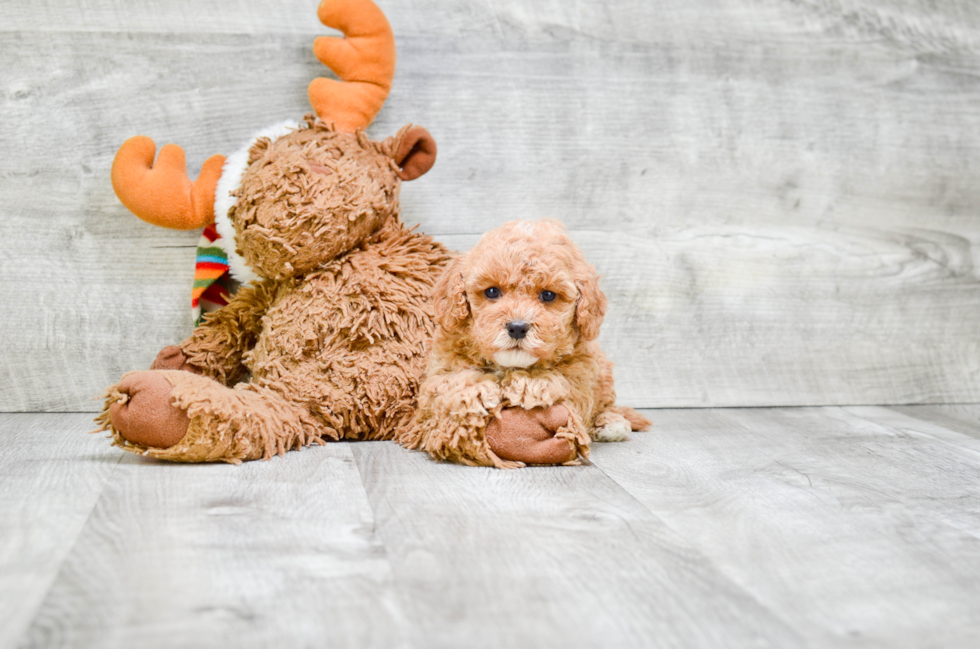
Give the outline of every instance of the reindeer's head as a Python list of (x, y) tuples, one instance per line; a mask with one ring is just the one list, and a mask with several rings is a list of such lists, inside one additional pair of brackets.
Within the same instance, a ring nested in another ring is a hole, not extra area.
[(394, 39), (386, 17), (370, 0), (322, 0), (318, 13), (321, 22), (344, 32), (346, 38), (318, 37), (313, 48), (318, 59), (335, 71), (342, 81), (318, 78), (309, 85), (310, 100), (320, 119), (309, 114), (303, 124), (285, 122), (257, 135), (247, 146), (227, 159), (217, 155), (206, 161), (197, 180), (192, 183), (186, 174), (182, 149), (173, 145), (164, 146), (154, 166), (155, 144), (146, 137), (131, 138), (118, 151), (112, 169), (113, 185), (121, 201), (140, 218), (154, 224), (177, 229), (194, 229), (214, 221), (226, 241), (232, 268), (241, 279), (251, 276), (249, 269), (259, 276), (281, 279), (309, 272), (363, 241), (390, 219), (397, 219), (400, 181), (419, 177), (431, 168), (436, 156), (436, 143), (424, 128), (405, 126), (396, 136), (380, 142), (369, 141), (363, 131), (383, 105), (389, 91), (395, 64)]
[(418, 127), (404, 127), (397, 136), (378, 142), (371, 141), (359, 130), (354, 133), (344, 132), (309, 115), (304, 125), (276, 138), (260, 137), (248, 150), (247, 164), (239, 187), (229, 192), (229, 206), (225, 214), (219, 198), (217, 223), (222, 236), (233, 237), (245, 262), (260, 275), (280, 279), (309, 272), (362, 242), (390, 219), (397, 218), (400, 180), (412, 180), (431, 166), (434, 143), (426, 131)]

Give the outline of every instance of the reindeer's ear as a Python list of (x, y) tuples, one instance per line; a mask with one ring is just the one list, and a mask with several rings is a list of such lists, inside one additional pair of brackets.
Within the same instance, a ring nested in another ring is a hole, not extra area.
[(575, 283), (579, 293), (576, 309), (576, 323), (582, 336), (586, 340), (592, 340), (598, 337), (600, 329), (607, 307), (607, 298), (598, 286), (598, 278), (594, 268), (584, 263), (576, 274)]
[(400, 134), (398, 145), (393, 157), (394, 161), (401, 169), (397, 175), (404, 181), (411, 181), (423, 175), (431, 169), (435, 162), (437, 153), (437, 147), (434, 139), (425, 128), (418, 126), (412, 126)]
[(433, 287), (431, 297), (435, 321), (447, 331), (452, 331), (458, 328), (470, 315), (469, 305), (466, 297), (464, 278), (462, 272), (462, 261), (458, 258), (450, 263)]

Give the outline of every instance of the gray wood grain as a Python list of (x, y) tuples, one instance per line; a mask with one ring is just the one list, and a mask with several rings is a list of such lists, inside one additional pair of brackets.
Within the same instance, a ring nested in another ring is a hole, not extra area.
[(976, 614), (980, 597), (980, 443), (976, 439), (881, 408), (821, 409), (656, 410), (654, 432), (634, 435), (624, 444), (601, 445), (593, 454), (594, 464), (712, 561), (727, 576), (817, 646), (974, 647), (980, 640)]
[(106, 484), (112, 476), (121, 455), (99, 437), (84, 434), (92, 425), (90, 414), (47, 415), (0, 415), (0, 440), (4, 444), (0, 457), (0, 647), (11, 647), (27, 628), (41, 605), (62, 564), (88, 520)]
[[(603, 274), (613, 303), (603, 340), (616, 361), (622, 400), (641, 406), (781, 405), (962, 402), (980, 400), (980, 349), (975, 344), (980, 300), (976, 259), (980, 238), (980, 197), (975, 180), (980, 162), (979, 5), (965, 0), (797, 0), (793, 2), (552, 2), (382, 2), (399, 36), (400, 63), (393, 94), (371, 132), (384, 137), (408, 121), (424, 124), (440, 143), (440, 161), (429, 176), (404, 188), (405, 219), (461, 248), (479, 233), (512, 218), (563, 218)], [(186, 147), (192, 175), (209, 154), (235, 150), (255, 129), (307, 111), (306, 83), (325, 70), (310, 53), (311, 37), (322, 32), (309, 2), (274, 3), (251, 0), (228, 4), (86, 0), (80, 3), (10, 2), (0, 8), (0, 147), (15, 154), (0, 160), (0, 325), (9, 333), (0, 341), (0, 410), (92, 410), (92, 397), (126, 370), (146, 366), (160, 347), (185, 337), (191, 323), (187, 307), (195, 234), (157, 230), (129, 216), (113, 197), (107, 174), (116, 146), (137, 132)]]
[(980, 440), (930, 419), (930, 412), (953, 412), (963, 421), (977, 413), (977, 407), (871, 408), (701, 409), (647, 411), (656, 427), (623, 443), (595, 445), (591, 465), (502, 471), (441, 464), (390, 443), (334, 444), (240, 467), (166, 464), (122, 454), (99, 436), (86, 435), (90, 414), (0, 414), (0, 646), (173, 647), (329, 646), (342, 647), (631, 647), (975, 647), (980, 639), (980, 484)]
[(947, 429), (975, 438), (980, 439), (980, 404), (952, 404), (950, 405), (916, 406), (896, 406), (891, 409), (908, 416), (920, 420), (934, 423)]
[(734, 585), (680, 536), (592, 466), (504, 471), (436, 463), (420, 452), (409, 452), (389, 443), (365, 443), (352, 446), (398, 586), (406, 593), (407, 612), (415, 624), (420, 647), (656, 647), (805, 646), (795, 630)]
[[(719, 35), (736, 34), (752, 37), (760, 34), (790, 36), (818, 32), (877, 40), (895, 40), (922, 50), (970, 49), (977, 46), (975, 31), (980, 25), (980, 11), (975, 4), (961, 0), (796, 0), (790, 2), (746, 0), (714, 4), (684, 0), (660, 0), (652, 11), (649, 4), (632, 0), (575, 0), (529, 3), (518, 0), (471, 0), (447, 3), (436, 0), (378, 0), (398, 36), (464, 36), (500, 39), (564, 39), (581, 35), (598, 40), (649, 43), (702, 39), (717, 40)], [(202, 3), (191, 0), (134, 0), (121, 5), (111, 0), (89, 0), (68, 4), (45, 0), (6, 0), (0, 31), (45, 31), (219, 33), (307, 33), (324, 29), (315, 18), (316, 0), (250, 0), (231, 3)]]
[(258, 647), (281, 646), (407, 647), (407, 627), (385, 552), (374, 530), (374, 522), (348, 444), (334, 444), (240, 467), (225, 465), (173, 465), (125, 455), (18, 646), (28, 647)]

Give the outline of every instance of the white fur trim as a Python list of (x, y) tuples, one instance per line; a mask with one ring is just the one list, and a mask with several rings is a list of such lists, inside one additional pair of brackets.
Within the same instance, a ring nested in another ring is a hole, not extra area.
[(221, 237), (218, 241), (227, 254), (232, 277), (243, 284), (260, 278), (236, 250), (236, 232), (228, 214), (237, 199), (230, 194), (239, 188), (244, 174), (248, 166), (249, 151), (256, 141), (263, 137), (275, 140), (300, 126), (295, 120), (287, 120), (264, 129), (255, 134), (244, 147), (227, 157), (216, 189), (214, 207), (216, 228)]
[(510, 349), (498, 352), (493, 355), (493, 359), (499, 366), (511, 368), (526, 368), (538, 361), (537, 357), (523, 350)]

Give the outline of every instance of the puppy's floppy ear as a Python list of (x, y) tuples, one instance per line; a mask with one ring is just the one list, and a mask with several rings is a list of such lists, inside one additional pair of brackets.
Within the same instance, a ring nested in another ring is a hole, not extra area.
[(461, 260), (457, 258), (450, 263), (433, 287), (431, 295), (435, 321), (447, 331), (452, 331), (459, 327), (470, 315), (469, 305), (466, 296)]
[(598, 337), (601, 324), (607, 308), (607, 298), (598, 286), (598, 277), (594, 268), (590, 264), (582, 263), (577, 270), (575, 280), (579, 294), (576, 306), (576, 323), (582, 336), (586, 340), (592, 340)]

